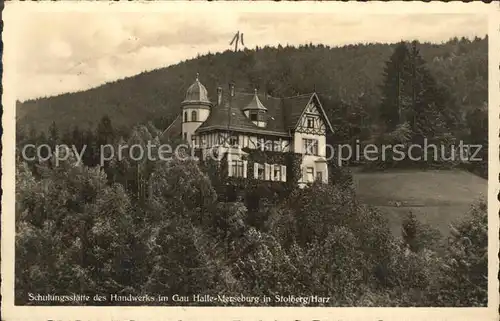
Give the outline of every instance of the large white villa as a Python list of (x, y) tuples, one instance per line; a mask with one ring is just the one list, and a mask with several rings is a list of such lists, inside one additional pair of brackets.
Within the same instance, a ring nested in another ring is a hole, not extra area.
[(180, 136), (193, 147), (201, 149), (205, 153), (216, 150), (220, 153), (227, 153), (228, 169), (228, 176), (248, 178), (249, 175), (256, 179), (275, 181), (286, 181), (286, 166), (282, 164), (265, 164), (253, 163), (253, 169), (248, 168), (244, 148), (278, 152), (292, 152), (301, 154), (301, 163), (302, 177), (297, 183), (302, 185), (317, 180), (327, 183), (328, 179), (328, 169), (326, 159), (326, 133), (333, 130), (316, 92), (292, 97), (278, 98), (256, 92), (250, 93), (238, 92), (232, 85), (225, 91), (218, 86), (215, 102), (210, 101), (207, 90), (197, 76), (193, 84), (187, 89), (185, 100), (181, 102), (181, 112), (169, 127), (161, 135), (167, 137)]

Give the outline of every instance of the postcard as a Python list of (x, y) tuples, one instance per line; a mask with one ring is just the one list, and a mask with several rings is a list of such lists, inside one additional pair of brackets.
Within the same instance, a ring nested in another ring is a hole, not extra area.
[(233, 2), (110, 2), (63, 1), (57, 2), (7, 2), (3, 11), (2, 220), (2, 314), (5, 320), (494, 320), (498, 317), (499, 186), (500, 14), (498, 5), (481, 3)]

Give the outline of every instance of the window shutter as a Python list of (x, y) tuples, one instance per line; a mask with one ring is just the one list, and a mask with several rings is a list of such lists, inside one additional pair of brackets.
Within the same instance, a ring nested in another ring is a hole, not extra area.
[(244, 160), (243, 163), (243, 177), (246, 178), (247, 178), (247, 167), (248, 161)]
[(274, 166), (276, 165), (271, 165), (273, 164), (269, 165), (269, 178), (272, 182), (273, 181), (275, 180), (274, 173)]
[(231, 177), (233, 173), (232, 172), (232, 165), (230, 160), (227, 161), (228, 167), (228, 176)]
[(270, 165), (266, 163), (264, 165), (264, 176), (265, 180), (270, 180)]
[(258, 163), (254, 163), (254, 178), (257, 179), (258, 179), (258, 168), (259, 164)]
[(286, 166), (282, 165), (281, 166), (281, 180), (282, 182), (286, 182)]

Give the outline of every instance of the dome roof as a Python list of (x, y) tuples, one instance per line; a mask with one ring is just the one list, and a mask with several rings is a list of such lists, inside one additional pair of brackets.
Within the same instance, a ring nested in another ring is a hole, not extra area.
[(211, 104), (211, 103), (208, 98), (208, 93), (206, 88), (205, 87), (199, 80), (198, 74), (197, 74), (195, 82), (188, 88), (186, 94), (185, 99), (182, 104), (194, 103)]
[(257, 89), (255, 89), (255, 94), (251, 101), (249, 102), (247, 106), (242, 109), (245, 110), (260, 110), (267, 111), (267, 109), (261, 102), (259, 98), (257, 93)]

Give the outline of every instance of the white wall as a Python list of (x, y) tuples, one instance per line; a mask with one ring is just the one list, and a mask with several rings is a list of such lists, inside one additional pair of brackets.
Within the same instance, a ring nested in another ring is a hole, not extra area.
[[(181, 113), (182, 121), (182, 136), (184, 139), (184, 133), (187, 133), (187, 142), (191, 144), (191, 137), (199, 126), (207, 119), (210, 113), (210, 109), (205, 106), (187, 105), (182, 108), (182, 115)], [(192, 115), (192, 111), (196, 111), (197, 115), (197, 121), (193, 122)], [(185, 113), (187, 113), (187, 122), (183, 121), (185, 120)]]

